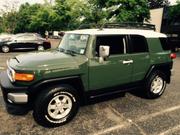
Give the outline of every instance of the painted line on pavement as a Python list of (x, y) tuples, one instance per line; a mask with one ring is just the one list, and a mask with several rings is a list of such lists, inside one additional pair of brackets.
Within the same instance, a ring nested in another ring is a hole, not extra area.
[(175, 106), (161, 111), (159, 112), (154, 113), (140, 117), (141, 118), (134, 120), (137, 121), (144, 121), (150, 118), (155, 117), (162, 114), (167, 113), (178, 110), (179, 108), (180, 110), (180, 105)]
[[(101, 135), (109, 133), (113, 131), (119, 130), (123, 128), (125, 128), (131, 125), (134, 125), (134, 123), (136, 124), (136, 128), (138, 126), (135, 122), (136, 121), (145, 121), (149, 119), (150, 118), (157, 117), (155, 116), (161, 115), (165, 113), (169, 113), (177, 110), (180, 109), (180, 105), (178, 105), (173, 107), (172, 107), (159, 112), (154, 113), (144, 116), (140, 117), (139, 119), (135, 119), (133, 123), (132, 124), (132, 120), (128, 119), (127, 119), (129, 123), (125, 122), (119, 125), (114, 126), (103, 130), (97, 131), (97, 132), (90, 135)], [(172, 131), (176, 131), (176, 130), (180, 129), (180, 125), (179, 125), (175, 127), (167, 130), (167, 131), (161, 133), (158, 135), (165, 135), (172, 132)], [(142, 132), (144, 134), (142, 135), (146, 134)]]
[(165, 131), (159, 134), (160, 135), (167, 135), (176, 131), (180, 130), (180, 125), (178, 125)]
[(118, 130), (122, 128), (127, 126), (127, 124), (120, 124), (122, 125), (117, 125), (103, 130), (99, 131), (98, 131), (95, 133), (91, 135), (101, 135), (109, 133), (113, 131)]

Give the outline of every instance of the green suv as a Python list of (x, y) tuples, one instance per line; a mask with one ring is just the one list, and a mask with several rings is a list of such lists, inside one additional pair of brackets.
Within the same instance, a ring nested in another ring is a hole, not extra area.
[(87, 103), (92, 99), (136, 88), (143, 88), (143, 91), (147, 97), (152, 99), (160, 97), (166, 89), (166, 83), (170, 83), (171, 71), (175, 54), (171, 54), (171, 53), (166, 42), (166, 35), (156, 32), (147, 25), (137, 26), (135, 29), (134, 26), (123, 27), (120, 25), (107, 24), (106, 26), (94, 29), (83, 29), (66, 32), (58, 48), (54, 50), (30, 53), (14, 57), (7, 61), (8, 70), (1, 73), (0, 84), (7, 110), (10, 114), (24, 114), (33, 109), (33, 115), (36, 122), (45, 127), (55, 127), (69, 122), (76, 114), (80, 105)]

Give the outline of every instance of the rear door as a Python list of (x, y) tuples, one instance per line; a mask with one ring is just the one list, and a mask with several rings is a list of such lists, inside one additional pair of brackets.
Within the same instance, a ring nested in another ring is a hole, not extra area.
[(144, 79), (145, 76), (150, 66), (150, 56), (147, 42), (145, 37), (140, 35), (130, 35), (129, 38), (129, 54), (131, 54), (133, 62), (133, 67), (132, 82), (140, 81), (140, 80)]

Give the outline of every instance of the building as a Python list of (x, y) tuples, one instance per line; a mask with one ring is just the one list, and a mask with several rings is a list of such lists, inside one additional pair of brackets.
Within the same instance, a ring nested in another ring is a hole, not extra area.
[(150, 18), (149, 23), (157, 25), (156, 26), (156, 31), (161, 32), (167, 34), (172, 50), (178, 50), (179, 47), (180, 49), (180, 16), (175, 18), (173, 18), (175, 19), (170, 21), (169, 12), (173, 6), (169, 6), (169, 7), (160, 8), (156, 9), (152, 9), (150, 12), (151, 20)]

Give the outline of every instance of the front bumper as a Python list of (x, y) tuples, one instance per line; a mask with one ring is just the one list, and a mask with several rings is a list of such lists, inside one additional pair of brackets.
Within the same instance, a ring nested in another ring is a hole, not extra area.
[(28, 95), (24, 93), (8, 93), (7, 98), (7, 100), (11, 103), (23, 104), (28, 102)]
[(28, 87), (24, 86), (17, 86), (14, 84), (12, 84), (8, 77), (7, 72), (5, 71), (0, 74), (0, 84), (3, 95), (4, 100), (6, 105), (7, 111), (12, 114), (19, 114), (23, 113), (24, 115), (24, 112), (29, 110), (30, 108), (30, 104), (28, 102)]

